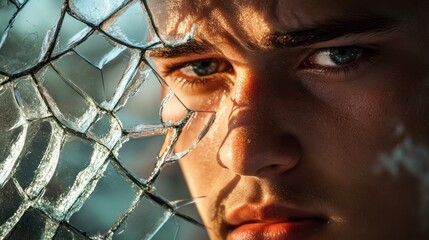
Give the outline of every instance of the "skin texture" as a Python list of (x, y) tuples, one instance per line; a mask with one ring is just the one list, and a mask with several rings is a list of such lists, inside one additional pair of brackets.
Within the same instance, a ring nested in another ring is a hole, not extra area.
[[(429, 239), (428, 227), (422, 224), (421, 203), (421, 186), (418, 178), (404, 168), (394, 177), (386, 171), (376, 171), (381, 153), (390, 153), (407, 136), (420, 145), (429, 145), (428, 115), (429, 111), (428, 77), (429, 71), (429, 19), (427, 1), (374, 0), (370, 1), (339, 0), (288, 0), (282, 1), (220, 0), (214, 1), (175, 1), (158, 5), (159, 9), (169, 6), (169, 17), (153, 14), (161, 36), (183, 35), (194, 23), (197, 27), (194, 38), (204, 44), (205, 52), (191, 51), (173, 55), (169, 48), (153, 53), (152, 59), (160, 73), (185, 103), (197, 107), (205, 106), (198, 99), (211, 99), (216, 103), (203, 110), (217, 110), (216, 120), (208, 133), (195, 149), (179, 161), (193, 196), (206, 196), (197, 206), (212, 239), (229, 239), (234, 228), (230, 220), (233, 210), (245, 205), (258, 206), (277, 204), (322, 217), (327, 223), (322, 230), (306, 239)], [(278, 49), (267, 45), (265, 35), (274, 32), (293, 32), (332, 19), (367, 15), (392, 16), (398, 21), (394, 29), (380, 33), (349, 35), (303, 46)], [(314, 53), (320, 49), (340, 46), (355, 46), (374, 49), (376, 53), (368, 61), (362, 56), (348, 71), (327, 72), (316, 66), (320, 61)], [(186, 64), (205, 59), (214, 59), (223, 65), (219, 71), (204, 78), (203, 84), (183, 90), (184, 86), (174, 82), (178, 78), (184, 78), (191, 82), (196, 80), (183, 70)], [(402, 126), (406, 131), (401, 136), (395, 133), (398, 126)], [(149, 2), (156, 14), (156, 2)], [(169, 65), (182, 66), (170, 70)], [(172, 113), (166, 110), (166, 116)]]

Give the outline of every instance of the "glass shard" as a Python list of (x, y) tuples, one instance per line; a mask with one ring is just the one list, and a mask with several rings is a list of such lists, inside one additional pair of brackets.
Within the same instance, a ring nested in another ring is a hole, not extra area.
[(91, 138), (110, 149), (112, 149), (116, 143), (122, 136), (122, 129), (119, 122), (116, 118), (111, 115), (106, 113), (102, 113), (95, 123), (91, 126), (86, 135)]
[(5, 132), (9, 130), (19, 126), (25, 123), (25, 118), (17, 102), (16, 102), (13, 90), (13, 84), (7, 84), (0, 87), (0, 132)]
[(119, 54), (125, 50), (125, 47), (116, 44), (105, 36), (99, 32), (95, 32), (85, 41), (80, 44), (73, 50), (77, 53), (83, 58), (98, 69), (102, 69), (105, 64), (109, 62), (113, 59), (117, 57)]
[(136, 50), (127, 49), (123, 46), (118, 45), (99, 33), (94, 34), (83, 43), (78, 46), (75, 50), (80, 56), (95, 67), (101, 70), (102, 78), (102, 86), (97, 86), (104, 94), (107, 101), (101, 103), (101, 106), (107, 110), (112, 110), (119, 100), (124, 92), (126, 87), (131, 79), (140, 61), (140, 52)]
[(63, 130), (53, 119), (44, 119), (42, 120), (34, 121), (29, 124), (25, 144), (21, 153), (17, 161), (18, 166), (14, 175), (22, 188), (25, 189), (27, 195), (31, 198), (33, 198), (38, 195), (48, 182), (52, 176), (57, 165)]
[(43, 207), (50, 215), (58, 220), (62, 220), (65, 218), (68, 211), (86, 188), (91, 180), (95, 175), (103, 164), (109, 153), (108, 150), (100, 145), (73, 135), (67, 135), (59, 156), (59, 162), (54, 174), (47, 186), (41, 201)]
[(54, 240), (85, 240), (89, 239), (87, 238), (77, 231), (70, 227), (68, 227), (65, 225), (60, 225), (54, 238)]
[(21, 218), (17, 225), (9, 234), (8, 239), (12, 240), (35, 239), (51, 239), (54, 235), (58, 224), (50, 219), (50, 218), (38, 210), (33, 208), (29, 208), (24, 214)]
[[(2, 34), (9, 24), (10, 21), (17, 10), (16, 6), (11, 2), (6, 0), (0, 0), (0, 34)], [(0, 38), (1, 40), (1, 36)]]
[(202, 226), (197, 226), (182, 218), (175, 216), (170, 218), (152, 239), (153, 240), (162, 240), (166, 239), (177, 240), (200, 239), (210, 239), (207, 232)]
[(136, 85), (135, 90), (134, 96), (128, 100), (124, 107), (119, 110), (116, 114), (120, 120), (123, 127), (127, 129), (139, 124), (161, 124), (159, 112), (160, 104), (160, 99), (162, 99), (162, 93), (163, 89), (161, 84), (150, 70), (146, 68), (142, 68), (144, 69), (134, 77)]
[(15, 96), (19, 105), (24, 113), (27, 119), (29, 120), (47, 117), (51, 115), (44, 101), (41, 96), (33, 79), (29, 76), (25, 76), (18, 79), (14, 81), (15, 91)]
[(53, 50), (53, 57), (68, 50), (72, 48), (76, 44), (80, 41), (91, 32), (92, 28), (81, 22), (77, 20), (73, 17), (66, 13), (63, 20), (60, 31), (57, 38), (55, 46)]
[(183, 157), (187, 154), (194, 149), (199, 142), (205, 135), (208, 131), (213, 123), (215, 119), (215, 112), (193, 112), (183, 125), (180, 131), (180, 135), (177, 140), (174, 144), (174, 153), (171, 157), (170, 161), (174, 161), (179, 159)]
[[(143, 195), (140, 200), (137, 206), (133, 211), (127, 218), (121, 227), (117, 230), (113, 236), (113, 239), (123, 240), (130, 239), (152, 239), (152, 238), (172, 215), (172, 212), (156, 203), (147, 196)], [(150, 219), (146, 217), (150, 215)], [(148, 219), (145, 222), (144, 219)]]
[[(84, 92), (96, 102), (100, 104), (106, 101), (106, 97), (104, 89), (103, 77), (101, 71), (86, 61), (74, 52), (71, 52), (64, 55), (60, 58), (52, 63), (56, 70), (61, 73), (61, 76), (68, 80), (75, 85), (79, 89)], [(76, 71), (77, 68), (80, 71)]]
[(92, 24), (97, 25), (103, 21), (123, 5), (127, 0), (90, 0), (92, 1), (84, 0), (74, 0), (69, 2), (69, 7), (79, 18)]
[(153, 25), (157, 27), (157, 32), (160, 38), (166, 45), (175, 46), (182, 44), (192, 39), (195, 31), (195, 25), (186, 20), (186, 13), (191, 14), (193, 10), (200, 9), (199, 2), (191, 1), (182, 1), (178, 5), (176, 1), (160, 0), (148, 0), (144, 1), (147, 5), (152, 17)]
[(2, 133), (0, 136), (0, 146), (2, 146), (0, 149), (0, 190), (12, 171), (24, 145), (27, 131), (27, 124), (22, 126), (18, 127)]
[(60, 122), (72, 129), (79, 132), (85, 132), (93, 121), (96, 119), (97, 111), (95, 104), (89, 99), (81, 95), (66, 82), (55, 70), (50, 67), (48, 67), (38, 72), (36, 76), (42, 85), (42, 92), (46, 99), (53, 113)]
[(106, 235), (111, 227), (118, 221), (123, 214), (125, 214), (136, 200), (138, 192), (130, 181), (124, 178), (120, 171), (113, 163), (109, 163), (102, 177), (98, 181), (93, 192), (90, 195), (81, 208), (71, 216), (69, 223), (81, 231), (92, 237), (102, 237)]
[(3, 83), (8, 80), (8, 77), (4, 75), (0, 74), (0, 87), (2, 84)]
[(165, 139), (165, 135), (150, 135), (145, 137), (128, 139), (128, 138), (123, 139), (120, 145), (118, 144), (115, 155), (118, 158), (122, 165), (136, 177), (139, 179), (148, 179), (154, 168), (158, 158), (159, 152), (163, 144)]
[(145, 10), (145, 8), (142, 2), (138, 0), (134, 0), (132, 3), (122, 9), (118, 12), (111, 18), (102, 25), (102, 28), (106, 33), (120, 41), (131, 46), (141, 48), (147, 47), (154, 44), (159, 41), (152, 27), (149, 23), (149, 19)]
[(61, 8), (64, 1), (38, 0), (32, 0), (27, 3), (18, 13), (13, 22), (5, 31), (0, 42), (0, 72), (4, 72), (10, 74), (15, 74), (30, 69), (40, 62), (44, 57), (48, 49), (48, 45), (54, 40), (54, 35), (61, 13)]
[(0, 212), (0, 232), (6, 230), (2, 228), (4, 227), (4, 225), (8, 219), (10, 219), (18, 210), (21, 205), (24, 201), (24, 198), (20, 195), (18, 190), (14, 184), (12, 180), (10, 180), (5, 184), (3, 188), (0, 189), (0, 207), (1, 205)]

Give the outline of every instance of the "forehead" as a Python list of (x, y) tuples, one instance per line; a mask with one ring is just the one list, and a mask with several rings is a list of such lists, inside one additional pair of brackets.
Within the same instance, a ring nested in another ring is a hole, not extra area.
[(392, 16), (405, 21), (410, 21), (414, 19), (427, 19), (429, 0), (411, 0), (407, 1), (399, 0), (279, 0), (159, 0), (149, 0), (148, 4), (156, 26), (161, 35), (176, 36), (184, 35), (191, 31), (193, 25), (197, 26), (197, 38), (202, 36), (211, 38), (213, 42), (215, 37), (223, 39), (244, 39), (248, 41), (257, 42), (268, 33), (279, 31), (283, 32), (300, 30), (303, 26), (313, 25), (330, 19), (371, 14)]

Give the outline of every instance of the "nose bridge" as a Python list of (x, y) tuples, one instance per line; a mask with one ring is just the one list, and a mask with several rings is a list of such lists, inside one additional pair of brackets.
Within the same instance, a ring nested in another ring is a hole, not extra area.
[(219, 160), (221, 165), (240, 175), (264, 176), (283, 173), (294, 167), (298, 162), (301, 156), (301, 149), (298, 140), (291, 134), (283, 131), (283, 122), (279, 119), (279, 114), (271, 112), (282, 102), (275, 98), (282, 97), (273, 94), (275, 85), (269, 82), (269, 76), (265, 76), (255, 72), (249, 73), (244, 73), (237, 76), (237, 80), (231, 93), (232, 109), (228, 118), (228, 132), (219, 151)]

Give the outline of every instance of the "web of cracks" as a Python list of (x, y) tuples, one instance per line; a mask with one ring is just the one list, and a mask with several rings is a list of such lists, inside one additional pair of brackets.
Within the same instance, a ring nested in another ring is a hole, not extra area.
[[(149, 75), (155, 78), (159, 87), (169, 88), (151, 67), (145, 58), (146, 50), (170, 44), (178, 45), (192, 38), (192, 30), (187, 36), (168, 43), (162, 41), (152, 23), (152, 16), (145, 1), (128, 0), (124, 1), (112, 1), (107, 11), (94, 11), (93, 15), (102, 14), (93, 18), (81, 11), (91, 5), (78, 8), (83, 1), (60, 1), (36, 0), (0, 1), (0, 9), (12, 14), (0, 39), (0, 110), (4, 113), (0, 117), (1, 142), (8, 147), (0, 153), (0, 205), (8, 207), (0, 210), (0, 238), (16, 239), (24, 237), (26, 233), (41, 239), (79, 239), (120, 238), (132, 223), (133, 215), (140, 210), (150, 223), (151, 209), (159, 207), (158, 219), (137, 238), (151, 239), (169, 218), (174, 216), (200, 227), (205, 227), (196, 220), (178, 211), (183, 206), (193, 204), (195, 200), (170, 201), (156, 194), (154, 183), (165, 166), (172, 164), (188, 153), (203, 136), (214, 120), (214, 113), (199, 113), (182, 106), (186, 114), (177, 122), (161, 119), (162, 110), (175, 96), (171, 89), (159, 107), (158, 123), (144, 123), (125, 128), (123, 120), (117, 115), (149, 80)], [(147, 178), (141, 178), (129, 169), (120, 158), (119, 153), (124, 145), (132, 139), (160, 135), (167, 143), (156, 157), (155, 166)], [(92, 207), (87, 202), (95, 203), (93, 193), (107, 189), (114, 182), (128, 198), (105, 206), (119, 207), (108, 223), (92, 224), (104, 229), (96, 229), (78, 223)], [(41, 17), (56, 22), (52, 25), (40, 23), (45, 33), (42, 38), (36, 33), (29, 41), (32, 29), (18, 44), (15, 35), (16, 24), (32, 24), (31, 17), (44, 13), (31, 13), (28, 19), (24, 15), (38, 6), (50, 5), (57, 5), (57, 15)], [(174, 145), (179, 139), (185, 125), (189, 124), (197, 114), (210, 114), (207, 124), (187, 151), (178, 154), (174, 153)], [(147, 27), (143, 39), (136, 40), (127, 30), (117, 34), (121, 26), (120, 20), (126, 16), (127, 11), (138, 11)], [(66, 21), (73, 21), (82, 25), (66, 44), (59, 41)], [(78, 160), (68, 157), (75, 151), (88, 148), (85, 161), (78, 167), (69, 167)], [(90, 87), (87, 79), (80, 80), (70, 75), (78, 74), (79, 70), (86, 70), (90, 77), (99, 81)], [(104, 44), (105, 53), (97, 58), (92, 55), (90, 49)], [(122, 74), (111, 78), (110, 68), (118, 68)], [(65, 66), (71, 64), (83, 67), (69, 72)], [(75, 108), (65, 105), (70, 98), (76, 104)], [(135, 221), (140, 226), (142, 220), (137, 217)], [(27, 45), (27, 49), (19, 49), (20, 45)], [(67, 176), (71, 171), (73, 176), (67, 180)], [(28, 44), (35, 52), (28, 51)], [(96, 44), (85, 46), (89, 41)], [(174, 237), (179, 232), (177, 227)], [(38, 39), (41, 44), (38, 49)]]

